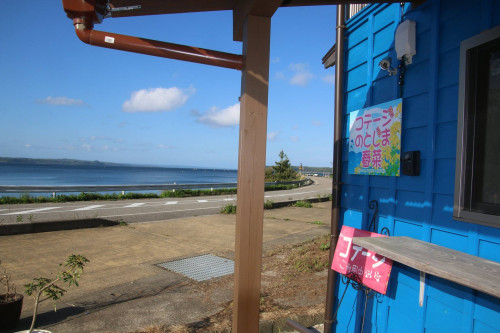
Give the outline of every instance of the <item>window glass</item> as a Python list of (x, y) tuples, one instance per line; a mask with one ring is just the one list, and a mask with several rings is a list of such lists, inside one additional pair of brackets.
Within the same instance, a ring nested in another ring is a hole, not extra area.
[(500, 227), (500, 25), (461, 42), (460, 61), (459, 105), (457, 136), (457, 157), (455, 182), (454, 217), (460, 220), (492, 226)]
[(471, 115), (471, 123), (474, 127), (473, 162), (471, 180), (471, 210), (491, 214), (500, 214), (500, 118), (500, 39), (481, 47), (478, 51), (478, 62), (477, 85), (475, 115)]

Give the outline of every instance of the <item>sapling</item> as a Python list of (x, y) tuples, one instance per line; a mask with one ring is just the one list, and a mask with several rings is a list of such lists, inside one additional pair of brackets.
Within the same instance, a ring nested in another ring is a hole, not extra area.
[(56, 310), (56, 301), (60, 299), (65, 294), (66, 290), (60, 287), (58, 283), (67, 284), (70, 288), (72, 285), (79, 286), (79, 281), (85, 265), (89, 260), (81, 255), (70, 255), (64, 264), (59, 265), (59, 271), (55, 278), (51, 279), (42, 277), (34, 278), (31, 283), (24, 285), (26, 294), (33, 297), (35, 303), (32, 322), (29, 331), (31, 333), (34, 329), (39, 304), (44, 301), (51, 299), (54, 301), (54, 310)]
[[(9, 302), (13, 300), (17, 297), (16, 294), (15, 287), (11, 281), (11, 275), (8, 274), (6, 269), (1, 260), (0, 261), (0, 283), (4, 285), (5, 291), (5, 297), (2, 301)], [(2, 300), (1, 298), (0, 301)]]

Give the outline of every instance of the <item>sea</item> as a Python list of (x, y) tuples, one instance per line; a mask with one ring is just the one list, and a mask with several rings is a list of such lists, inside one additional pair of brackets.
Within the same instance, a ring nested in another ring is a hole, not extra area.
[[(164, 184), (190, 184), (213, 183), (237, 183), (237, 170), (232, 170), (201, 168), (160, 167), (117, 165), (74, 165), (58, 164), (0, 163), (0, 185), (22, 185), (26, 186), (33, 185), (59, 186), (68, 185), (72, 186), (79, 185), (87, 186), (92, 185), (141, 185)], [(1, 197), (6, 193), (0, 193)]]

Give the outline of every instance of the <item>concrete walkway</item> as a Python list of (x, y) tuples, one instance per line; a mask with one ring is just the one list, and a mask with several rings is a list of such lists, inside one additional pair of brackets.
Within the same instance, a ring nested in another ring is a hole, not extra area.
[[(70, 254), (81, 254), (87, 257), (90, 261), (83, 274), (79, 288), (70, 288), (62, 300), (57, 303), (57, 312), (53, 312), (53, 305), (48, 301), (42, 304), (39, 310), (38, 325), (58, 333), (71, 332), (136, 332), (152, 325), (170, 325), (196, 322), (221, 310), (223, 305), (232, 299), (232, 282), (223, 284), (215, 282), (201, 283), (158, 267), (154, 264), (208, 253), (233, 259), (235, 232), (235, 215), (213, 215), (99, 228), (59, 231), (8, 236), (0, 236), (0, 258), (12, 276), (19, 292), (23, 291), (23, 284), (27, 283), (34, 277), (52, 277), (59, 266)], [(297, 243), (329, 232), (331, 202), (314, 203), (313, 209), (289, 207), (265, 211), (264, 232), (264, 248), (277, 244)], [(33, 306), (33, 300), (25, 295), (22, 318), (17, 330), (29, 328)], [(313, 224), (320, 220), (324, 225)]]

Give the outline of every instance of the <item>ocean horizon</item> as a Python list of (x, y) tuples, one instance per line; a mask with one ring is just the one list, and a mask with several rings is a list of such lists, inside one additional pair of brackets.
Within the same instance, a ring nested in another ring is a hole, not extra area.
[(146, 166), (119, 164), (111, 164), (99, 162), (91, 164), (62, 164), (18, 163), (0, 163), (0, 185), (48, 186), (103, 185), (140, 185), (163, 184), (231, 183), (237, 183), (237, 170), (193, 167), (180, 167)]

